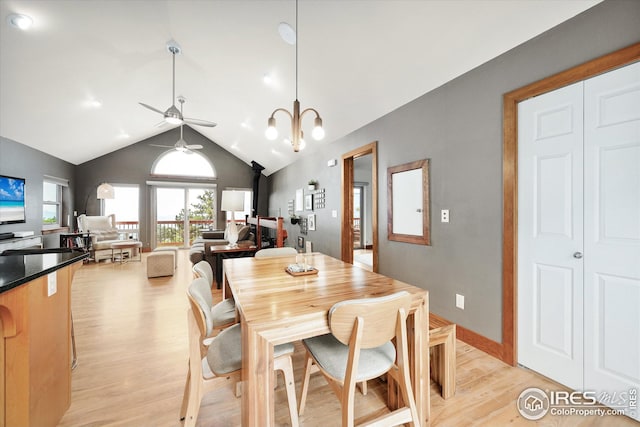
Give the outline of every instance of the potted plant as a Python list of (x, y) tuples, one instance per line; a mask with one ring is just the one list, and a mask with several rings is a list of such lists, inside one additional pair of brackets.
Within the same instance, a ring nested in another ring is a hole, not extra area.
[(316, 188), (317, 183), (318, 185), (318, 181), (314, 179), (310, 179), (308, 183), (308, 190), (310, 191), (314, 191)]

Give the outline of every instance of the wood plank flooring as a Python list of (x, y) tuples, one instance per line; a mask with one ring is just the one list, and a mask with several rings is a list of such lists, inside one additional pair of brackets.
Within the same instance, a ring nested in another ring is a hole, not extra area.
[[(72, 405), (60, 422), (59, 427), (107, 426), (149, 427), (180, 426), (178, 418), (187, 368), (186, 301), (185, 291), (192, 278), (187, 251), (179, 251), (179, 267), (173, 277), (146, 279), (146, 253), (142, 262), (86, 264), (76, 273), (72, 290), (72, 303), (79, 365), (72, 373)], [(431, 404), (432, 426), (532, 426), (640, 426), (627, 417), (572, 417), (547, 415), (536, 423), (522, 419), (514, 405), (520, 392), (529, 387), (553, 390), (562, 389), (557, 384), (525, 369), (511, 367), (458, 340), (457, 353), (457, 391), (455, 396), (445, 401), (440, 397), (438, 386), (432, 383)], [(339, 425), (340, 405), (320, 375), (315, 375), (312, 379), (305, 415), (299, 419), (302, 426), (326, 427)], [(203, 400), (197, 426), (232, 427), (240, 426), (240, 400), (235, 398), (231, 388), (210, 392)], [(371, 381), (367, 397), (357, 392), (358, 416), (384, 407), (385, 386), (381, 382)], [(290, 426), (285, 390), (280, 381), (276, 394), (276, 418), (278, 425)], [(303, 365), (303, 352), (299, 345), (293, 359), (298, 394)]]

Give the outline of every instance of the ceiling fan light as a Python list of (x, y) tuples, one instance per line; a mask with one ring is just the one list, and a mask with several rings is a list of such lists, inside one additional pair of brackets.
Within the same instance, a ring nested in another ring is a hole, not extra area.
[(322, 120), (320, 117), (316, 117), (314, 121), (314, 127), (312, 131), (312, 136), (314, 140), (321, 140), (325, 137), (325, 132), (322, 126)]
[(182, 123), (182, 119), (178, 118), (180, 117), (170, 116), (165, 116), (165, 121), (170, 124), (175, 125), (181, 124)]
[(274, 140), (278, 137), (278, 132), (276, 128), (275, 118), (271, 116), (268, 120), (268, 126), (266, 130), (265, 131), (265, 135), (268, 140)]

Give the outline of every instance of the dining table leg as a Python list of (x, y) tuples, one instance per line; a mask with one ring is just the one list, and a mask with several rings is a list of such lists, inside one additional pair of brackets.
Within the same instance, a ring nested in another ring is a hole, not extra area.
[(411, 377), (418, 415), (422, 425), (429, 425), (430, 417), (430, 375), (428, 319), (429, 319), (428, 298), (426, 295), (421, 306), (414, 313), (412, 317), (413, 321), (409, 333), (414, 336), (408, 340), (412, 345), (410, 352), (413, 356), (412, 371), (412, 377)]
[(242, 378), (243, 382), (242, 397), (242, 427), (271, 427), (275, 425), (274, 406), (274, 398), (272, 382), (273, 360), (273, 345), (261, 335), (259, 330), (253, 327), (250, 323), (241, 321), (242, 333)]

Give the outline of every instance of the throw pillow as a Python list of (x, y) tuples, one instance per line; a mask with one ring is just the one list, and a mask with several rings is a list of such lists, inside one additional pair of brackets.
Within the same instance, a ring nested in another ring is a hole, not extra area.
[(238, 229), (238, 241), (242, 241), (247, 239), (251, 230), (251, 228), (249, 225), (245, 225)]

